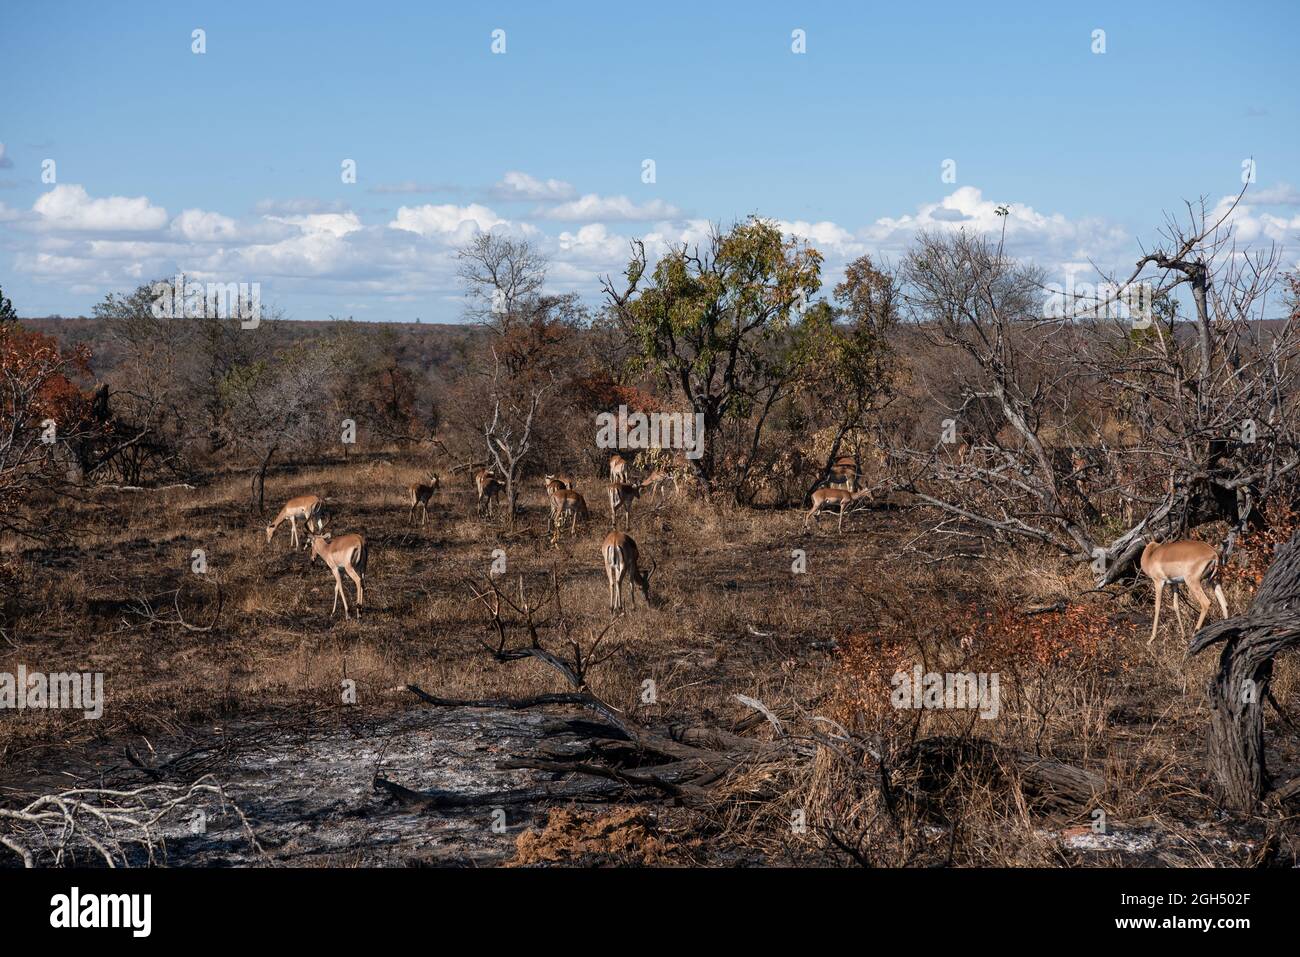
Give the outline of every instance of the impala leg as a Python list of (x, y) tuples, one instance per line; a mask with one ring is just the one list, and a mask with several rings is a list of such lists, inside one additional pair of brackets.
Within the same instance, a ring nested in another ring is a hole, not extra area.
[(356, 590), (356, 595), (357, 619), (359, 620), (361, 613), (364, 600), (364, 591), (363, 580), (359, 574), (349, 565), (345, 570), (354, 583)]
[(1155, 582), (1155, 608), (1151, 635), (1148, 641), (1149, 646), (1155, 639), (1158, 627), (1164, 583), (1161, 579)]
[[(336, 612), (339, 598), (342, 592), (341, 582), (337, 566), (332, 571), (335, 581), (334, 603), (331, 612), (331, 618)], [(344, 597), (345, 617), (347, 616), (347, 611), (346, 600)]]
[(1181, 612), (1181, 598), (1177, 585), (1175, 585), (1173, 594), (1174, 610), (1179, 626), (1181, 636), (1185, 639), (1186, 635), (1185, 624)]
[(1224, 618), (1229, 617), (1226, 600), (1224, 594), (1220, 585), (1216, 582), (1214, 585), (1214, 593), (1219, 603)]
[(838, 523), (838, 533), (842, 534), (844, 513), (845, 511), (842, 504), (839, 510)]
[(1188, 586), (1200, 609), (1200, 613), (1193, 631), (1199, 631), (1207, 616), (1212, 606), (1212, 601), (1206, 594), (1200, 581), (1189, 579)]
[(299, 540), (296, 525), (296, 519), (292, 516), (290, 516), (291, 530), (291, 543), (294, 548), (299, 547)]

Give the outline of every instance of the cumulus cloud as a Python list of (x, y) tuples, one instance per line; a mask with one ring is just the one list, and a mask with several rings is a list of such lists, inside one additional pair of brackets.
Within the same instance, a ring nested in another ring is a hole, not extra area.
[(38, 198), (33, 208), (46, 228), (93, 231), (126, 231), (159, 229), (168, 222), (166, 209), (154, 205), (145, 197), (119, 197), (91, 198), (83, 186), (66, 184), (56, 186)]
[(576, 196), (576, 191), (571, 184), (557, 179), (542, 180), (520, 171), (509, 171), (491, 189), (493, 197), (504, 201), (525, 200), (566, 200)]
[(476, 232), (487, 232), (498, 226), (511, 226), (510, 222), (499, 216), (491, 209), (478, 204), (471, 204), (467, 206), (427, 204), (413, 207), (401, 206), (395, 217), (388, 225), (392, 228), (415, 233), (422, 236), (471, 237)]
[(221, 214), (197, 209), (187, 209), (174, 219), (169, 227), (172, 232), (187, 240), (195, 242), (220, 242), (231, 241), (237, 238), (238, 230), (234, 220)]
[[(60, 186), (40, 196), (29, 212), (0, 205), (0, 219), (12, 235), (28, 234), (29, 244), (17, 247), (16, 269), (62, 290), (89, 289), (89, 300), (182, 270), (202, 281), (262, 281), (267, 302), (276, 296), (311, 305), (298, 318), (369, 308), (396, 319), (386, 306), (423, 301), (425, 318), (455, 319), (461, 297), (456, 275), (456, 251), (480, 231), (502, 230), (529, 237), (550, 260), (548, 289), (598, 299), (600, 275), (619, 275), (627, 265), (631, 240), (640, 238), (652, 263), (675, 245), (705, 245), (714, 226), (707, 218), (684, 218), (675, 207), (656, 199), (640, 205), (625, 197), (584, 196), (546, 205), (545, 217), (529, 222), (508, 218), (484, 203), (404, 205), (391, 214), (346, 209), (343, 203), (304, 199), (263, 202), (247, 217), (189, 207), (173, 218), (146, 197), (90, 197), (81, 186)], [(1059, 275), (1134, 261), (1135, 240), (1128, 230), (1100, 218), (1073, 218), (1014, 201), (998, 202), (974, 187), (963, 187), (909, 210), (891, 210), (869, 222), (776, 220), (783, 233), (806, 240), (824, 255), (823, 280), (827, 289), (838, 282), (846, 263), (863, 254), (897, 262), (920, 230), (1005, 232), (1008, 252)], [(1300, 240), (1299, 198), (1290, 186), (1250, 192), (1231, 217), (1239, 242)], [(516, 192), (559, 191), (564, 185), (506, 174)], [(1224, 197), (1218, 208), (1225, 213), (1236, 197)]]

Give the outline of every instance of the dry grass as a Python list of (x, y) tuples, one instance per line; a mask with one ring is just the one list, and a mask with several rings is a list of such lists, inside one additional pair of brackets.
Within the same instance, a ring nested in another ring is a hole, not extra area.
[[(1150, 593), (1078, 597), (1092, 586), (1085, 569), (1028, 550), (1006, 551), (986, 561), (928, 564), (896, 556), (922, 525), (907, 512), (856, 512), (840, 537), (828, 521), (816, 533), (801, 532), (803, 513), (744, 510), (683, 499), (634, 511), (632, 533), (656, 569), (657, 607), (629, 614), (612, 635), (620, 651), (592, 676), (596, 693), (639, 717), (732, 721), (748, 713), (731, 695), (747, 694), (775, 707), (797, 706), (880, 738), (895, 756), (914, 740), (933, 735), (974, 735), (1084, 766), (1105, 776), (1108, 796), (1102, 806), (1113, 821), (1160, 820), (1173, 834), (1214, 818), (1199, 763), (1209, 660), (1185, 661), (1172, 614), (1157, 644), (1146, 646)], [(392, 456), (309, 468), (268, 483), (268, 506), (309, 490), (328, 499), (335, 534), (361, 530), (371, 544), (366, 610), (361, 622), (329, 617), (333, 583), (325, 569), (289, 547), (286, 527), (266, 546), (262, 519), (248, 510), (246, 476), (228, 476), (193, 491), (106, 494), (76, 515), (83, 531), (74, 548), (26, 552), (20, 564), (22, 601), (11, 611), (0, 669), (104, 671), (107, 699), (104, 720), (89, 723), (57, 712), (8, 713), (0, 721), (0, 764), (12, 782), (70, 754), (254, 715), (337, 711), (343, 679), (355, 680), (361, 708), (379, 712), (409, 708), (408, 682), (453, 698), (561, 691), (555, 674), (535, 664), (498, 665), (483, 651), (484, 617), (464, 583), (487, 575), (496, 548), (507, 555), (506, 581), (541, 590), (555, 573), (570, 617), (592, 634), (610, 620), (598, 546), (610, 523), (601, 481), (579, 479), (592, 516), (576, 537), (547, 542), (545, 497), (538, 482), (527, 489), (517, 531), (476, 516), (469, 478), (445, 479), (424, 526), (408, 527), (405, 485), (428, 476), (424, 463)], [(716, 849), (746, 847), (771, 863), (843, 860), (830, 839), (863, 841), (872, 863), (1067, 864), (1051, 828), (1088, 823), (1091, 808), (1044, 815), (1016, 788), (959, 776), (943, 793), (887, 814), (862, 767), (850, 767), (823, 749), (809, 762), (742, 771), (726, 784), (727, 801), (695, 826), (725, 836)], [(997, 721), (977, 721), (969, 712), (897, 710), (889, 707), (888, 676), (919, 661), (937, 671), (999, 671), (1003, 703)], [(189, 621), (210, 620), (213, 590), (190, 573), (191, 551), (200, 547), (226, 600), (218, 627), (199, 634), (168, 623), (175, 588)], [(1048, 604), (1077, 598), (1065, 617), (987, 619), (993, 609)], [(1274, 689), (1285, 709), (1296, 697), (1294, 669), (1281, 662)], [(1250, 583), (1232, 582), (1228, 595), (1235, 610), (1248, 602)], [(1279, 741), (1276, 764), (1293, 760), (1294, 737)], [(807, 552), (808, 574), (791, 572), (796, 547)], [(646, 680), (656, 682), (657, 703), (640, 703)], [(809, 822), (807, 834), (790, 828), (795, 811)], [(148, 603), (163, 621), (142, 617), (139, 602)]]

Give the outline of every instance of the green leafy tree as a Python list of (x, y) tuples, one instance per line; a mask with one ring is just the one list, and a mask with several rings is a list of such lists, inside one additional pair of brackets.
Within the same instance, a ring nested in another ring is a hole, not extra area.
[[(735, 424), (748, 439), (741, 443), (756, 451), (771, 411), (789, 394), (801, 370), (800, 351), (794, 346), (803, 309), (820, 286), (821, 253), (799, 241), (787, 241), (774, 223), (753, 216), (724, 234), (716, 228), (702, 249), (682, 246), (669, 250), (649, 272), (643, 243), (635, 242), (622, 292), (607, 277), (603, 284), (606, 299), (629, 339), (636, 345), (638, 370), (652, 374), (702, 418), (705, 436), (703, 456), (690, 460), (700, 480), (711, 491), (718, 468), (717, 443), (724, 420)], [(755, 459), (751, 453), (736, 458), (738, 490)]]

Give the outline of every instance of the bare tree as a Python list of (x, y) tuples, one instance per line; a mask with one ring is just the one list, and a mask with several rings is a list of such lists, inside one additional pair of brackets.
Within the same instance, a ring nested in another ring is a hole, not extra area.
[[(1276, 280), (1276, 252), (1235, 249), (1226, 214), (1211, 218), (1202, 204), (1182, 227), (1170, 222), (1163, 247), (1142, 257), (1129, 279), (1110, 284), (1110, 291), (1055, 313), (1045, 305), (1041, 272), (1008, 259), (999, 243), (966, 233), (921, 236), (903, 265), (907, 305), (933, 347), (963, 358), (951, 368), (965, 380), (957, 408), (936, 408), (932, 445), (899, 449), (895, 459), (899, 485), (943, 514), (937, 532), (975, 528), (997, 537), (1034, 541), (1093, 564), (1100, 585), (1126, 574), (1146, 540), (1220, 518), (1232, 524), (1228, 545), (1248, 522), (1261, 520), (1260, 505), (1300, 463), (1294, 404), (1300, 342), (1300, 312), (1269, 320), (1265, 309)], [(951, 425), (978, 410), (994, 413), (997, 427), (954, 455)], [(1190, 323), (1180, 320), (1176, 290), (1185, 284), (1191, 291), (1195, 314)]]

